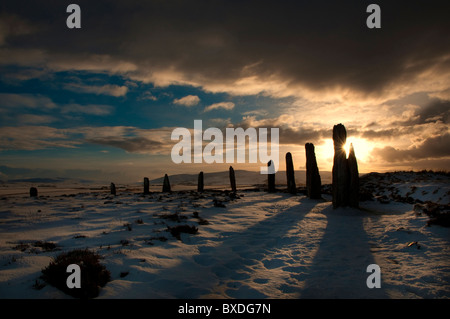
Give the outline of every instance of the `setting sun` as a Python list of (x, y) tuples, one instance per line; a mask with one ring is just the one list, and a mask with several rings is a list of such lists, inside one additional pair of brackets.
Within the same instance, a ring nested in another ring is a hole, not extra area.
[[(365, 139), (356, 137), (349, 137), (344, 147), (347, 155), (349, 154), (350, 144), (353, 144), (354, 149), (356, 157), (358, 161), (365, 162), (369, 160), (370, 154), (374, 147), (372, 143), (371, 143)], [(320, 153), (324, 158), (328, 160), (332, 160), (334, 155), (334, 147), (332, 139), (326, 139), (324, 144), (317, 147)]]
[(350, 144), (353, 144), (354, 151), (357, 159), (363, 162), (366, 162), (369, 158), (370, 154), (374, 147), (372, 144), (365, 139), (359, 138), (348, 138), (344, 148), (346, 150), (347, 158), (350, 150)]

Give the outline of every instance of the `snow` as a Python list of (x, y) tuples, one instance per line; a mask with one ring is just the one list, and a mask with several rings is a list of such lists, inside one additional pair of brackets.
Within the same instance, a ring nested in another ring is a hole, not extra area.
[[(51, 192), (39, 192), (40, 197), (30, 198), (27, 194), (28, 189), (3, 192), (0, 199), (0, 298), (72, 298), (48, 284), (41, 289), (32, 288), (36, 283), (45, 284), (40, 278), (42, 269), (59, 253), (78, 248), (90, 248), (104, 257), (101, 261), (111, 273), (112, 280), (100, 292), (99, 298), (356, 298), (450, 298), (450, 229), (437, 225), (427, 226), (428, 216), (414, 209), (414, 204), (392, 200), (384, 204), (376, 200), (377, 196), (396, 194), (404, 196), (415, 186), (414, 192), (407, 196), (449, 204), (449, 181), (436, 178), (413, 180), (404, 174), (397, 174), (395, 181), (371, 177), (370, 182), (375, 189), (375, 200), (361, 202), (361, 209), (340, 208), (333, 209), (328, 194), (321, 200), (311, 200), (301, 193), (297, 195), (250, 190), (238, 190), (238, 198), (230, 197), (228, 192), (208, 190), (202, 194), (192, 191), (178, 191), (170, 194), (155, 192), (145, 196), (132, 187), (120, 185), (116, 197), (99, 187), (60, 185)], [(366, 270), (371, 263), (381, 267), (381, 288), (367, 288), (366, 281), (370, 274)], [(181, 234), (180, 239), (173, 237), (167, 228), (185, 224), (197, 226), (197, 234)], [(37, 241), (56, 243), (57, 249), (46, 249)], [(216, 207), (214, 200), (221, 202), (226, 207)]]

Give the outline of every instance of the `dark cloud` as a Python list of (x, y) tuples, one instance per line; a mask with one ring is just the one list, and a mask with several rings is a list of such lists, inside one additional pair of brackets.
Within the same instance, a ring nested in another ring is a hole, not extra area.
[(129, 138), (121, 137), (104, 137), (100, 138), (94, 138), (86, 139), (86, 142), (90, 143), (119, 148), (131, 153), (157, 153), (164, 148), (165, 144), (143, 137), (127, 137)]
[[(288, 125), (284, 124), (280, 118), (266, 119), (258, 121), (254, 119), (254, 117), (249, 116), (239, 123), (233, 126), (236, 127), (241, 127), (245, 130), (250, 127), (257, 129), (262, 128), (267, 128), (270, 135), (270, 128), (279, 128), (279, 143), (284, 144), (303, 145), (306, 143), (312, 143), (316, 145), (321, 144), (324, 138), (332, 138), (332, 128), (328, 129), (313, 128), (303, 127), (293, 128)], [(268, 138), (270, 141), (270, 136)]]
[(27, 94), (20, 94), (0, 93), (0, 109), (15, 109), (19, 108), (40, 109), (48, 110), (56, 107), (56, 104), (49, 98), (44, 96)]
[(393, 137), (394, 135), (399, 133), (399, 129), (393, 128), (389, 129), (375, 130), (366, 130), (362, 132), (361, 137), (371, 140), (378, 139), (383, 139)]
[[(446, 134), (449, 126), (445, 125), (450, 123), (450, 101), (435, 99), (431, 99), (422, 106), (417, 105), (415, 110), (411, 110), (410, 114), (406, 115), (404, 120), (396, 120), (392, 122), (383, 123), (381, 122), (372, 122), (356, 131), (355, 134), (360, 135), (360, 136), (369, 140), (390, 140), (412, 135), (417, 136), (424, 134), (428, 134), (429, 136), (430, 130), (434, 134)], [(397, 109), (402, 110), (400, 106)]]
[[(448, 54), (450, 47), (447, 1), (377, 1), (382, 10), (382, 29), (373, 30), (366, 28), (366, 8), (371, 1), (172, 1), (77, 1), (82, 9), (82, 30), (70, 30), (65, 27), (66, 7), (71, 1), (10, 1), (3, 5), (3, 15), (18, 17), (13, 21), (24, 21), (28, 31), (21, 33), (11, 31), (2, 37), (7, 48), (40, 50), (49, 54), (49, 63), (59, 67), (76, 67), (83, 58), (88, 65), (96, 54), (107, 69), (152, 81), (158, 72), (173, 72), (166, 76), (182, 77), (184, 81), (199, 85), (218, 85), (222, 88), (235, 84), (236, 80), (247, 77), (254, 77), (262, 81), (269, 79), (281, 81), (294, 90), (299, 86), (318, 91), (333, 88), (350, 89), (365, 95), (377, 95), (397, 84), (413, 80), (426, 71), (433, 70), (439, 74), (447, 74), (450, 68)], [(114, 69), (119, 62), (131, 64)], [(34, 32), (28, 30), (33, 26)]]
[(330, 133), (333, 131), (329, 130), (325, 130), (303, 129), (299, 129), (297, 130), (289, 128), (285, 128), (281, 127), (280, 130), (280, 144), (294, 144), (303, 145), (307, 143), (312, 143), (316, 145), (322, 144), (322, 139), (325, 138), (331, 137)]
[(373, 150), (372, 154), (379, 157), (388, 162), (394, 162), (414, 160), (430, 158), (442, 158), (450, 156), (450, 134), (447, 133), (440, 136), (432, 137), (427, 139), (420, 145), (416, 147), (409, 149), (396, 149), (390, 146), (387, 146), (381, 149), (377, 148)]
[(84, 143), (88, 143), (119, 148), (131, 153), (164, 154), (170, 154), (169, 145), (147, 136), (152, 133), (155, 138), (159, 138), (163, 141), (170, 138), (169, 129), (148, 130), (144, 130), (133, 127), (85, 127), (66, 129), (60, 129), (44, 126), (28, 125), (30, 126), (4, 127), (0, 127), (0, 151), (11, 150), (37, 150), (57, 148), (78, 148)]
[(13, 150), (36, 150), (54, 148), (76, 148), (80, 143), (81, 141), (69, 139), (72, 137), (66, 130), (53, 128), (48, 126), (26, 125), (25, 126), (11, 127), (0, 127), (0, 151)]
[[(437, 123), (441, 123), (450, 124), (450, 101), (438, 99), (432, 99), (422, 105), (418, 106), (418, 110), (414, 112), (411, 116), (403, 120), (393, 121), (390, 125), (398, 127), (411, 127), (422, 124)], [(377, 123), (377, 126), (381, 126), (383, 123)]]
[(450, 124), (450, 101), (439, 100), (435, 100), (427, 106), (422, 109), (419, 113), (419, 118), (418, 122), (423, 123), (441, 121), (446, 124)]
[(397, 139), (401, 137), (407, 137), (412, 135), (410, 134), (418, 135), (422, 134), (424, 128), (422, 128), (411, 126), (401, 126), (399, 127), (390, 128), (375, 130), (370, 129), (368, 130), (362, 129), (358, 132), (355, 132), (355, 135), (359, 135), (361, 137), (372, 141), (377, 140), (382, 141), (393, 140)]

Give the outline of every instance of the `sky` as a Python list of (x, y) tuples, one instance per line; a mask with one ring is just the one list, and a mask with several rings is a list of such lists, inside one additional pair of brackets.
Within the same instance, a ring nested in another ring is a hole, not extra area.
[[(203, 130), (210, 128), (279, 128), (280, 170), (284, 170), (284, 153), (292, 152), (295, 170), (305, 170), (305, 143), (314, 143), (319, 170), (331, 172), (333, 155), (332, 126), (341, 123), (346, 127), (348, 139), (354, 146), (360, 172), (433, 169), (449, 171), (450, 165), (450, 24), (447, 1), (323, 1), (225, 1), (159, 1), (53, 0), (39, 1), (5, 0), (0, 5), (0, 180), (40, 177), (66, 177), (93, 180), (130, 182), (169, 174), (223, 171), (231, 165), (236, 169), (259, 170), (261, 163), (173, 163), (170, 152), (178, 140), (171, 140), (172, 131), (179, 126), (193, 131), (194, 120), (203, 120)], [(68, 29), (66, 21), (70, 14), (66, 10), (70, 3), (77, 3), (81, 10), (81, 28)], [(378, 4), (381, 11), (381, 28), (368, 28), (366, 22), (370, 14), (366, 10), (370, 3)]]

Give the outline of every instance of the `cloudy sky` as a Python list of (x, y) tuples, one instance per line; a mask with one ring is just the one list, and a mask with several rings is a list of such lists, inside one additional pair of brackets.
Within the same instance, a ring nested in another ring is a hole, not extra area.
[[(106, 180), (131, 181), (140, 180), (143, 176), (158, 177), (162, 174), (190, 173), (226, 170), (230, 164), (173, 164), (169, 153), (176, 142), (171, 140), (171, 133), (177, 127), (193, 128), (195, 119), (203, 119), (203, 127), (280, 128), (280, 170), (284, 169), (284, 155), (288, 150), (293, 154), (295, 169), (305, 169), (304, 143), (314, 142), (320, 170), (331, 171), (333, 151), (331, 138), (333, 125), (341, 123), (347, 127), (349, 142), (353, 143), (361, 172), (413, 169), (450, 169), (450, 20), (448, 16), (448, 1), (323, 1), (213, 1), (121, 1), (71, 1), (53, 0), (39, 1), (5, 0), (0, 6), (0, 179), (59, 176)], [(368, 29), (366, 6), (375, 2), (381, 7), (381, 29)], [(81, 29), (68, 29), (66, 6), (74, 2), (81, 7)], [(259, 170), (259, 164), (234, 164), (235, 169)]]

